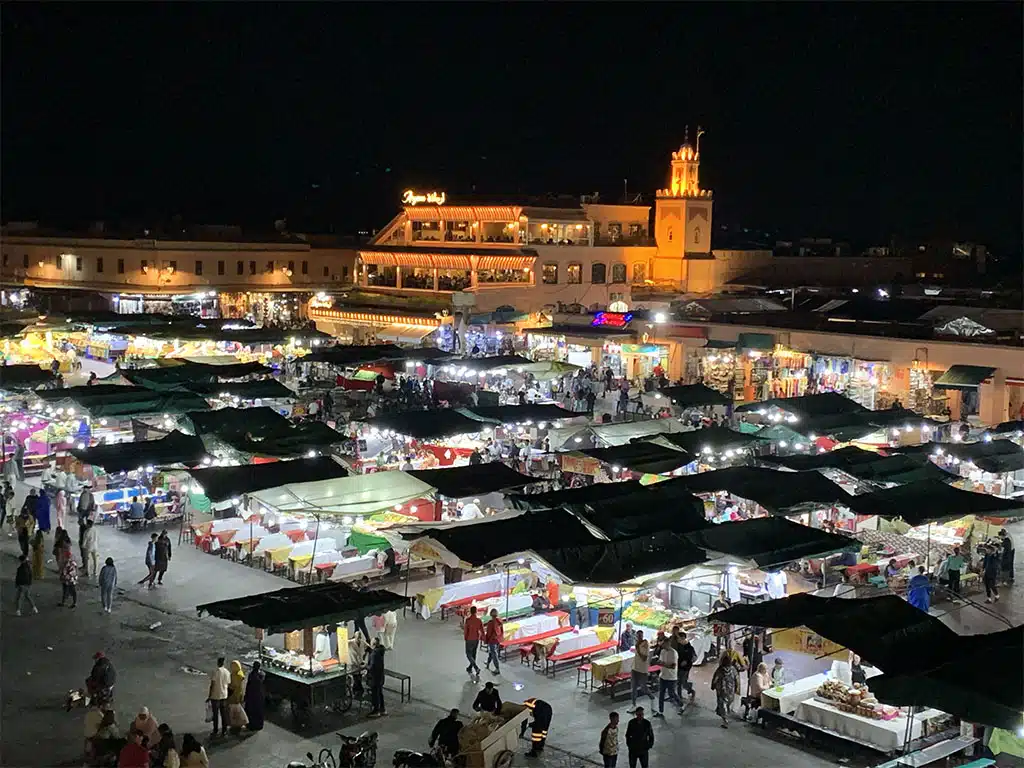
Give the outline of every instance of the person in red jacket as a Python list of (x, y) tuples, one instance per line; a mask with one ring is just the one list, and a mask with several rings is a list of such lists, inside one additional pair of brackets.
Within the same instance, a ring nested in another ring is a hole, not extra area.
[(490, 620), (485, 627), (485, 640), (488, 654), (485, 663), (485, 667), (489, 669), (492, 662), (494, 666), (493, 674), (497, 675), (500, 674), (499, 663), (499, 655), (500, 645), (504, 639), (504, 630), (503, 623), (499, 617), (497, 609), (492, 608), (490, 612)]
[(465, 622), (464, 629), (465, 651), (469, 664), (466, 669), (471, 678), (480, 679), (480, 669), (476, 662), (476, 658), (480, 643), (484, 637), (484, 629), (482, 621), (477, 615), (477, 606), (471, 606), (470, 613)]
[(129, 736), (129, 741), (121, 750), (118, 757), (118, 768), (149, 768), (150, 764), (150, 754), (148, 749), (143, 745), (144, 737), (141, 732), (136, 731), (132, 731)]

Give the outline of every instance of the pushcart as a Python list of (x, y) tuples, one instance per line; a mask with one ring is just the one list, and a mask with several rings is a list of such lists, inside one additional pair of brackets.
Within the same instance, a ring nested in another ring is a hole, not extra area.
[(464, 752), (465, 764), (466, 768), (510, 768), (513, 763), (515, 754), (520, 738), (520, 733), (525, 726), (531, 715), (531, 711), (524, 707), (522, 711), (515, 715), (504, 724), (482, 739), (478, 749)]

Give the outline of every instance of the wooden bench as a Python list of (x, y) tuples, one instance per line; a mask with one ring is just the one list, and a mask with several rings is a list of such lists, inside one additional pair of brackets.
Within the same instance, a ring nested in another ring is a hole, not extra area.
[(500, 645), (502, 650), (502, 660), (507, 659), (507, 651), (511, 648), (515, 648), (527, 645), (532, 645), (534, 642), (567, 633), (572, 632), (572, 627), (567, 626), (557, 628), (543, 632), (503, 641)]
[(616, 648), (619, 642), (615, 640), (610, 640), (595, 645), (562, 653), (555, 653), (546, 657), (545, 662), (545, 674), (549, 676), (554, 677), (557, 665), (563, 662), (575, 660), (579, 660), (583, 662), (589, 661), (593, 655)]
[(464, 606), (469, 606), (476, 602), (479, 602), (488, 599), (501, 596), (502, 592), (499, 590), (459, 599), (444, 603), (439, 606), (442, 620), (446, 620), (446, 613)]
[[(607, 693), (614, 702), (622, 692), (619, 688), (624, 688), (626, 692), (631, 693), (632, 672), (622, 672), (605, 679), (599, 689), (599, 692)], [(648, 676), (648, 688), (654, 696), (654, 683), (660, 676), (660, 666), (654, 665), (649, 667)]]
[[(385, 678), (391, 678), (399, 681), (400, 687), (398, 691), (400, 694), (400, 702), (411, 701), (411, 676), (389, 669), (384, 669)], [(387, 690), (395, 690), (390, 688)]]

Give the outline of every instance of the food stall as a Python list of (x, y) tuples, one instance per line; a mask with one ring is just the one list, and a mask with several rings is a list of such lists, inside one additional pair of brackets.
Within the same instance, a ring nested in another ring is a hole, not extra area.
[(220, 601), (196, 606), (199, 617), (205, 614), (230, 621), (237, 621), (255, 629), (258, 648), (256, 655), (265, 674), (264, 689), (270, 700), (289, 700), (296, 720), (300, 722), (328, 708), (344, 713), (352, 706), (354, 691), (361, 690), (361, 681), (357, 679), (361, 661), (350, 656), (348, 622), (365, 622), (368, 618), (406, 607), (407, 599), (395, 593), (384, 591), (358, 591), (342, 583), (327, 582)]

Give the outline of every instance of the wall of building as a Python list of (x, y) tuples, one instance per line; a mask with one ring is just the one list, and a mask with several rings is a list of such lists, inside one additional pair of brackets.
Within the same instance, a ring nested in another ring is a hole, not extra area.
[[(354, 274), (355, 250), (339, 248), (313, 248), (303, 243), (258, 243), (167, 241), (145, 240), (133, 241), (92, 238), (71, 239), (5, 236), (0, 241), (1, 258), (0, 281), (36, 287), (53, 287), (103, 291), (155, 293), (187, 293), (208, 290), (255, 290), (274, 291), (327, 289), (350, 283)], [(242, 275), (237, 274), (239, 261), (242, 265)], [(250, 263), (255, 263), (254, 275)]]

